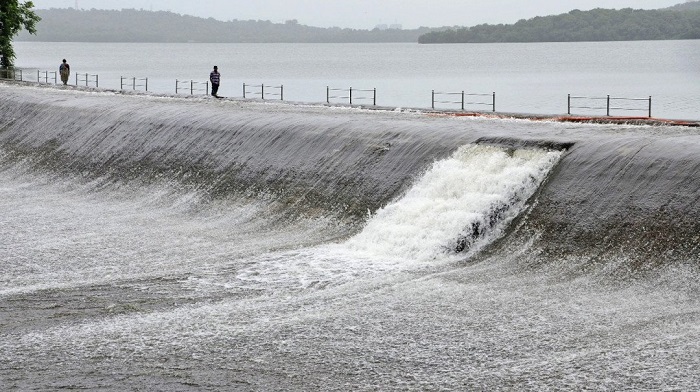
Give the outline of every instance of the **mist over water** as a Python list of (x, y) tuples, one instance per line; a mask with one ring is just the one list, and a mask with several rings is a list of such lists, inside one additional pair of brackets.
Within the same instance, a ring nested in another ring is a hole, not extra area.
[(695, 369), (700, 365), (699, 207), (700, 135), (697, 129), (680, 127), (591, 125), (429, 116), (419, 112), (379, 111), (302, 105), (123, 95), (0, 84), (0, 353), (0, 390), (58, 389), (187, 391), (192, 390), (508, 390), (577, 389), (692, 390), (700, 381)]

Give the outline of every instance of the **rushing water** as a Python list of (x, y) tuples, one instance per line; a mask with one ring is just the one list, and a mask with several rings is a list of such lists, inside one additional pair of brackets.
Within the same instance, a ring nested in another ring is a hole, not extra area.
[(700, 383), (700, 165), (700, 133), (697, 128), (653, 126), (593, 125), (438, 116), (415, 111), (374, 111), (351, 108), (99, 92), (1, 82), (0, 99), (0, 390), (188, 391), (509, 390), (695, 390)]
[[(700, 40), (677, 41), (432, 45), (406, 44), (143, 44), (121, 43), (16, 43), (17, 65), (26, 68), (27, 78), (36, 80), (36, 70), (55, 71), (62, 58), (68, 59), (74, 72), (98, 74), (100, 87), (120, 89), (120, 77), (149, 78), (149, 90), (162, 93), (174, 93), (176, 79), (206, 81), (213, 65), (218, 65), (222, 76), (221, 95), (235, 97), (243, 96), (243, 84), (276, 86), (284, 85), (284, 100), (311, 102), (326, 102), (327, 87), (343, 89), (377, 89), (377, 105), (428, 108), (432, 105), (431, 91), (496, 94), (496, 110), (502, 112), (557, 114), (567, 114), (567, 95), (594, 97), (652, 98), (652, 115), (656, 117), (695, 120), (700, 119), (700, 72)], [(648, 116), (648, 104), (644, 101), (621, 101), (611, 105), (636, 110), (615, 110), (610, 114), (622, 116)], [(492, 98), (467, 96), (465, 109), (491, 111)], [(571, 113), (605, 115), (606, 109), (574, 109)], [(571, 105), (601, 107), (601, 102), (581, 101)], [(436, 101), (461, 101), (459, 96), (437, 96)], [(437, 103), (438, 108), (460, 108), (460, 104)], [(258, 97), (259, 88), (251, 88), (248, 97)], [(357, 92), (355, 97), (370, 97), (368, 92)], [(368, 104), (372, 101), (355, 99), (355, 103)], [(267, 88), (269, 92), (280, 93), (276, 89)], [(280, 99), (271, 94), (267, 99)]]

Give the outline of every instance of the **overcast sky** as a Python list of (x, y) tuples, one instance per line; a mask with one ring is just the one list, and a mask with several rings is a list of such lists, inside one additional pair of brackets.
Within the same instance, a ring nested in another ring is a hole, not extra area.
[[(661, 8), (685, 2), (687, 0), (77, 0), (79, 9), (114, 9), (131, 8), (151, 10), (161, 10), (222, 20), (268, 20), (280, 23), (290, 19), (296, 19), (302, 24), (323, 27), (339, 26), (369, 30), (379, 24), (400, 24), (405, 28), (452, 26), (471, 26), (483, 23), (513, 23), (520, 19), (564, 13), (573, 9), (588, 10), (595, 8), (635, 8), (648, 9)], [(76, 7), (76, 0), (32, 0), (38, 9)]]

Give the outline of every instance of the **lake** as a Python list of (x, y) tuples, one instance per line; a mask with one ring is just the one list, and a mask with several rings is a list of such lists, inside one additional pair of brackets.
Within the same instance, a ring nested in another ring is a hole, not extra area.
[[(614, 106), (630, 109), (613, 111), (612, 116), (644, 116), (648, 114), (648, 98), (652, 96), (652, 113), (654, 117), (695, 120), (699, 118), (700, 96), (700, 40), (679, 41), (466, 44), (424, 45), (408, 43), (372, 44), (229, 44), (59, 43), (16, 42), (17, 66), (27, 69), (28, 79), (36, 80), (36, 71), (56, 71), (61, 60), (66, 57), (75, 73), (99, 74), (100, 88), (120, 89), (120, 77), (148, 78), (149, 91), (174, 94), (176, 80), (206, 81), (213, 65), (217, 65), (223, 77), (219, 95), (242, 98), (244, 83), (251, 85), (284, 86), (284, 99), (289, 101), (326, 102), (327, 88), (377, 90), (376, 104), (382, 106), (428, 108), (432, 106), (432, 92), (486, 94), (486, 96), (467, 97), (466, 110), (492, 110), (491, 94), (495, 93), (497, 112), (548, 114), (567, 114), (567, 95), (601, 98), (607, 96), (640, 99), (644, 101), (626, 101)], [(572, 114), (606, 115), (599, 100), (595, 105), (582, 101), (571, 105), (597, 108), (572, 110)], [(371, 104), (369, 92), (358, 92), (354, 103)], [(438, 95), (436, 101), (460, 102), (460, 95)], [(436, 108), (459, 109), (460, 103), (437, 103)], [(252, 88), (246, 96), (252, 97), (259, 88)], [(270, 94), (267, 99), (280, 99)], [(340, 91), (336, 96), (348, 96)]]

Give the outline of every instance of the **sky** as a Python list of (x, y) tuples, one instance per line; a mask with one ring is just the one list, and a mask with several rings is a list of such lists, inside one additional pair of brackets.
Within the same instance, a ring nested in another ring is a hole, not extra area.
[(171, 12), (221, 20), (269, 20), (276, 23), (282, 23), (295, 18), (301, 24), (320, 27), (336, 27), (363, 29), (371, 29), (380, 24), (398, 24), (407, 30), (419, 27), (470, 26), (485, 23), (513, 23), (521, 19), (564, 13), (573, 9), (586, 10), (597, 8), (624, 8), (647, 9), (663, 8), (687, 1), (685, 0), (195, 0), (32, 0), (36, 9), (69, 8), (77, 6), (81, 9), (115, 9), (130, 8)]

